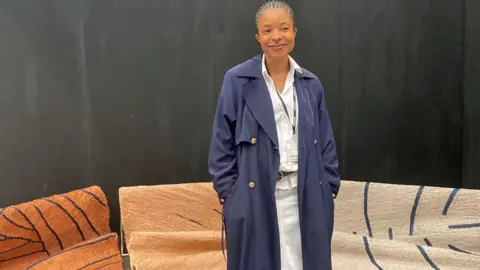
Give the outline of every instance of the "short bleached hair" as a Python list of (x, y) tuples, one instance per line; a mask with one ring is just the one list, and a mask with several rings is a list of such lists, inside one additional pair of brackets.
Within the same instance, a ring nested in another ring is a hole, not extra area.
[(279, 8), (283, 9), (291, 16), (293, 21), (294, 21), (294, 14), (292, 8), (286, 3), (282, 1), (275, 0), (273, 1), (269, 1), (263, 4), (258, 10), (256, 14), (256, 23), (257, 27), (258, 25), (259, 18), (264, 11), (270, 9), (275, 8)]

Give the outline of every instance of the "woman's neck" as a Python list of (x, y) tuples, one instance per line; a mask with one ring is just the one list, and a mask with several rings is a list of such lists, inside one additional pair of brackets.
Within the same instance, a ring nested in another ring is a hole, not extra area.
[(288, 55), (287, 57), (277, 58), (270, 58), (266, 57), (266, 66), (267, 70), (270, 75), (271, 76), (288, 73), (289, 69), (290, 69), (290, 65)]

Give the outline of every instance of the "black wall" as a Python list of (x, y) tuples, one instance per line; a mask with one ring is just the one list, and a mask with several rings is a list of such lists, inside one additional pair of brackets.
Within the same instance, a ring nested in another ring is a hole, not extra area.
[(475, 0), (467, 0), (465, 7), (466, 13), (465, 46), (464, 91), (464, 137), (463, 172), (463, 186), (471, 188), (480, 188), (480, 17), (480, 2)]
[(316, 4), (315, 8), (307, 4), (295, 7), (299, 16), (299, 34), (297, 52), (300, 62), (319, 75), (326, 88), (329, 108), (332, 114), (342, 168), (342, 179), (348, 179), (448, 186), (461, 185), (462, 161), (462, 108), (463, 66), (464, 18), (462, 1), (417, 1), (343, 0), (339, 1), (309, 1)]
[[(206, 160), (213, 114), (224, 71), (260, 52), (254, 39), (254, 15), (261, 1), (249, 2), (226, 0), (191, 1), (73, 0), (5, 0), (0, 3), (0, 174), (3, 184), (0, 193), (0, 207), (96, 184), (104, 188), (112, 209), (112, 229), (119, 230), (118, 188), (124, 186), (209, 181)], [(297, 15), (298, 37), (294, 56), (300, 64), (317, 74), (324, 84), (337, 140), (343, 179), (397, 183), (480, 188), (480, 144), (474, 140), (480, 136), (480, 5), (474, 0), (455, 1), (399, 0), (308, 0), (291, 4)]]

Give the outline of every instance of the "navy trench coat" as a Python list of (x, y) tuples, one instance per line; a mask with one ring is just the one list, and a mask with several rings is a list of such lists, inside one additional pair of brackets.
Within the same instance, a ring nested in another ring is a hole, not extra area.
[[(280, 270), (280, 256), (278, 224), (274, 192), (277, 179), (280, 160), (273, 108), (268, 89), (261, 73), (261, 65), (262, 55), (258, 55), (226, 71), (215, 114), (208, 160), (209, 171), (213, 181), (213, 185), (223, 209), (223, 216), (225, 228), (228, 270)], [(295, 81), (299, 107), (298, 132), (299, 140), (298, 191), (303, 263), (304, 270), (324, 270), (331, 269), (331, 242), (334, 224), (334, 198), (339, 191), (340, 183), (336, 150), (332, 129), (325, 103), (324, 90), (318, 78), (307, 70), (302, 68), (302, 73), (295, 72)]]

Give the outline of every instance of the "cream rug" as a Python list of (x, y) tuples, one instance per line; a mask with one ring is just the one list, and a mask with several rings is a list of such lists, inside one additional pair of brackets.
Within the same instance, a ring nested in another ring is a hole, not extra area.
[(480, 269), (480, 257), (474, 254), (480, 254), (480, 191), (474, 190), (396, 185), (373, 183), (343, 181), (341, 191), (336, 200), (335, 229), (333, 240), (333, 258), (336, 269)]
[[(396, 185), (350, 181), (342, 181), (341, 192), (335, 201), (336, 205), (335, 230), (332, 244), (334, 269), (480, 269), (480, 191), (474, 190)], [(157, 269), (225, 269), (225, 261), (221, 248), (221, 208), (210, 183), (151, 186), (125, 187), (120, 189), (120, 202), (123, 228), (132, 267), (138, 270)]]

